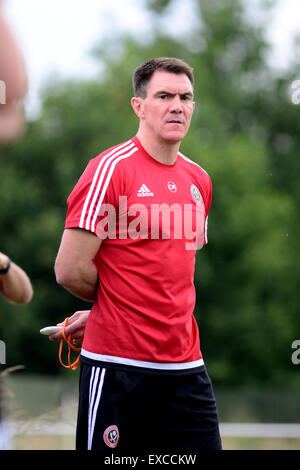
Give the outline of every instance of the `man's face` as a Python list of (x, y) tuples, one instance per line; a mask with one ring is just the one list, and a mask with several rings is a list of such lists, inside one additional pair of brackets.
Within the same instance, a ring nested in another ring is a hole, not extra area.
[(140, 111), (139, 116), (142, 124), (148, 134), (159, 141), (172, 142), (178, 142), (182, 140), (186, 134), (189, 128), (194, 108), (193, 95), (193, 87), (187, 75), (183, 74), (175, 74), (163, 71), (156, 71), (147, 86), (146, 91), (146, 99), (139, 98), (140, 102)]

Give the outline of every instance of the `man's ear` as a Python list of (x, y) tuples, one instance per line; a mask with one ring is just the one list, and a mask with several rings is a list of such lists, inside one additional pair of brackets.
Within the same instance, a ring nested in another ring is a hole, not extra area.
[(142, 119), (144, 115), (143, 110), (143, 98), (139, 97), (133, 97), (131, 100), (131, 104), (134, 111), (138, 118)]

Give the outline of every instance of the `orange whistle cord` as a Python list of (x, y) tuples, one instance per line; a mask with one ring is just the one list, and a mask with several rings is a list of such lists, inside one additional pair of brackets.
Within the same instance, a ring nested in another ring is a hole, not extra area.
[[(76, 370), (78, 366), (79, 362), (80, 355), (79, 353), (75, 361), (71, 363), (71, 349), (75, 351), (81, 351), (81, 348), (76, 347), (72, 344), (71, 339), (71, 335), (67, 336), (66, 338), (65, 332), (65, 328), (67, 324), (69, 317), (67, 317), (64, 321), (62, 328), (62, 337), (60, 341), (59, 350), (59, 360), (60, 364), (64, 367), (72, 370)], [(68, 345), (68, 365), (64, 364), (61, 358), (62, 352), (62, 348), (65, 340)]]

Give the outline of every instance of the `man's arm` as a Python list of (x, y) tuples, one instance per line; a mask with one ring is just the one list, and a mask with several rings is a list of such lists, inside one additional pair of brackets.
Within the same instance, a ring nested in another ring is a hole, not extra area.
[(29, 278), (25, 272), (17, 265), (13, 262), (9, 260), (8, 256), (0, 252), (0, 270), (8, 271), (3, 273), (0, 272), (0, 290), (1, 294), (9, 300), (16, 303), (22, 304), (26, 304), (30, 302), (33, 294), (32, 286)]
[(57, 283), (61, 285), (67, 290), (75, 296), (87, 301), (93, 302), (97, 299), (98, 277), (98, 272), (94, 263), (94, 259), (101, 245), (101, 239), (92, 233), (82, 229), (75, 228), (73, 229), (66, 229), (63, 234), (57, 257), (55, 263), (55, 272)]

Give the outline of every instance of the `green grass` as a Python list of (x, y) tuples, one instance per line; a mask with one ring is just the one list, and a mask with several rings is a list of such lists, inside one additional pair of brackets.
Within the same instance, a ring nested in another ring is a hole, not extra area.
[(238, 437), (234, 438), (222, 438), (223, 446), (223, 450), (300, 450), (300, 439), (286, 438), (288, 439), (278, 438), (251, 438), (243, 437), (239, 438)]

